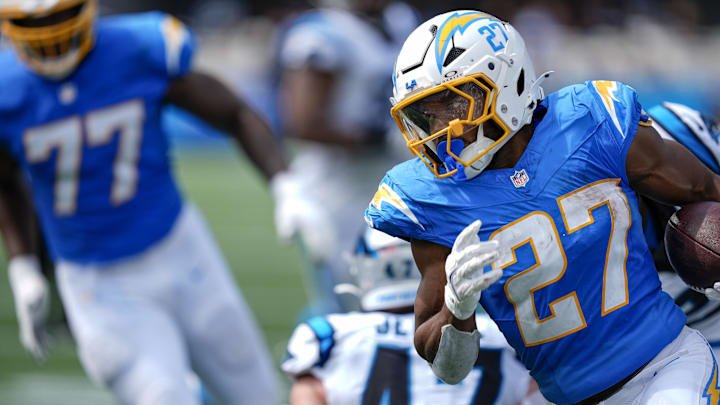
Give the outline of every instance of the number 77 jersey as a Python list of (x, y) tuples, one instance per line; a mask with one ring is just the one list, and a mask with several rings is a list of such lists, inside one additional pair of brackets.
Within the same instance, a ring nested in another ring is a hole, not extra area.
[(560, 90), (544, 99), (536, 112), (535, 130), (528, 147), (514, 168), (486, 171), (466, 182), (436, 178), (418, 158), (394, 167), (383, 180), (365, 215), (371, 226), (395, 236), (429, 241), (450, 247), (461, 230), (478, 218), (484, 222), (479, 234), (481, 240), (498, 240), (502, 249), (493, 266), (503, 268), (503, 277), (482, 294), (481, 302), (536, 379), (545, 397), (558, 405), (575, 403), (613, 386), (649, 361), (679, 334), (686, 318), (670, 297), (663, 292), (643, 235), (636, 194), (630, 187), (625, 168), (627, 153), (639, 125), (649, 124), (633, 89), (617, 82), (593, 81)]
[(193, 48), (193, 36), (180, 22), (162, 12), (104, 18), (97, 22), (95, 46), (73, 74), (60, 81), (47, 80), (23, 67), (10, 49), (0, 53), (0, 143), (22, 167), (30, 183), (35, 205), (51, 253), (55, 258), (80, 263), (106, 262), (139, 253), (166, 235), (180, 212), (181, 198), (171, 174), (167, 139), (161, 124), (161, 112), (168, 83), (189, 71)]

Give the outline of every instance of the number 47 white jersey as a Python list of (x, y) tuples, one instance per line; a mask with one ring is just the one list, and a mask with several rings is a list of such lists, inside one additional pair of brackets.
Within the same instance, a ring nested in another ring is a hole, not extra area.
[(531, 379), (524, 366), (518, 361), (502, 335), (487, 315), (477, 317), (478, 328), (482, 335), (480, 352), (474, 368), (460, 384), (448, 385), (439, 380), (433, 373), (428, 363), (417, 354), (413, 345), (414, 315), (376, 312), (339, 314), (315, 318), (298, 326), (289, 341), (287, 357), (281, 367), (291, 378), (309, 373), (323, 382), (329, 404), (434, 404), (479, 404), (518, 405), (526, 395)]

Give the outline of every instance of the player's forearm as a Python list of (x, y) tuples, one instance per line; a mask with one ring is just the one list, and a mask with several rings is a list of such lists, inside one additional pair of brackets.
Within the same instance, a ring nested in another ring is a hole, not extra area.
[[(423, 357), (430, 363), (433, 373), (446, 384), (459, 384), (473, 368), (478, 355), (480, 335), (475, 326), (474, 316), (463, 321), (456, 318), (444, 307), (442, 311), (421, 326), (416, 332), (416, 346)], [(418, 330), (421, 335), (418, 339)]]
[(431, 364), (436, 357), (442, 336), (442, 328), (446, 325), (453, 325), (458, 331), (471, 332), (477, 329), (473, 316), (465, 320), (460, 320), (454, 317), (447, 308), (443, 305), (442, 309), (437, 313), (422, 323), (418, 323), (415, 331), (414, 342), (418, 354)]
[(290, 398), (290, 405), (327, 405), (325, 391), (321, 381), (310, 375), (297, 378), (291, 389)]
[(358, 127), (353, 130), (353, 134), (348, 133), (348, 130), (334, 126), (331, 119), (323, 114), (318, 113), (317, 109), (311, 109), (303, 110), (297, 109), (292, 112), (289, 122), (290, 133), (294, 138), (306, 141), (316, 142), (328, 145), (348, 148), (372, 145), (376, 145), (383, 140), (384, 134)]
[(230, 133), (257, 168), (259, 169), (268, 180), (278, 173), (287, 170), (287, 165), (283, 154), (283, 150), (281, 146), (274, 137), (271, 130), (265, 121), (249, 108), (242, 106), (237, 113), (237, 123)]
[(267, 123), (245, 104), (226, 86), (214, 77), (203, 73), (193, 72), (174, 80), (169, 85), (165, 98), (169, 102), (182, 108), (202, 119), (214, 127), (225, 132), (235, 139), (266, 178), (269, 179), (279, 172), (285, 170), (286, 166), (281, 147), (275, 139)]
[(0, 180), (0, 233), (2, 234), (4, 246), (9, 257), (13, 257), (21, 255), (33, 255), (37, 253), (36, 240), (37, 240), (35, 218), (33, 213), (32, 206), (19, 174)]
[(671, 205), (683, 205), (695, 202), (706, 201), (720, 201), (720, 177), (715, 174), (701, 163), (698, 159), (682, 146), (674, 142), (667, 142), (673, 163), (664, 165), (651, 172), (638, 191), (660, 202)]
[(661, 139), (653, 129), (648, 127), (640, 127), (628, 153), (626, 168), (628, 178), (632, 186), (638, 193), (665, 204), (672, 205), (683, 205), (694, 202), (705, 201), (720, 201), (720, 178), (708, 168), (686, 148), (677, 142)]
[(706, 201), (716, 201), (720, 202), (720, 177), (708, 171), (707, 176), (702, 180), (698, 186), (699, 190), (697, 194), (697, 199), (691, 202)]
[(656, 187), (655, 193), (660, 194), (666, 204), (683, 205), (694, 202), (707, 201), (720, 201), (720, 178), (697, 159), (691, 152), (681, 145), (675, 142), (668, 142), (674, 164), (665, 166), (657, 172), (657, 176), (662, 178), (665, 187)]

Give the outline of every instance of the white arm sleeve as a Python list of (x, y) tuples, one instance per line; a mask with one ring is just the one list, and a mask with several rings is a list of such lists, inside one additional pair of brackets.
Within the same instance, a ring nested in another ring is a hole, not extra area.
[(460, 331), (451, 325), (444, 325), (441, 330), (441, 337), (437, 353), (431, 365), (434, 374), (445, 383), (453, 385), (458, 383), (463, 380), (472, 369), (476, 361), (478, 356), (480, 337), (480, 333), (476, 330), (469, 332)]

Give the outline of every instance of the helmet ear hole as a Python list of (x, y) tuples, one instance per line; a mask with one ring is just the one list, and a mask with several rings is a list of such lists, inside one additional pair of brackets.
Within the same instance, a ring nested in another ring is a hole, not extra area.
[(522, 69), (518, 78), (517, 85), (517, 93), (519, 97), (522, 93), (525, 87), (525, 78), (524, 69)]
[(443, 64), (443, 67), (446, 67), (455, 60), (466, 51), (465, 49), (457, 47), (453, 47), (448, 54)]

